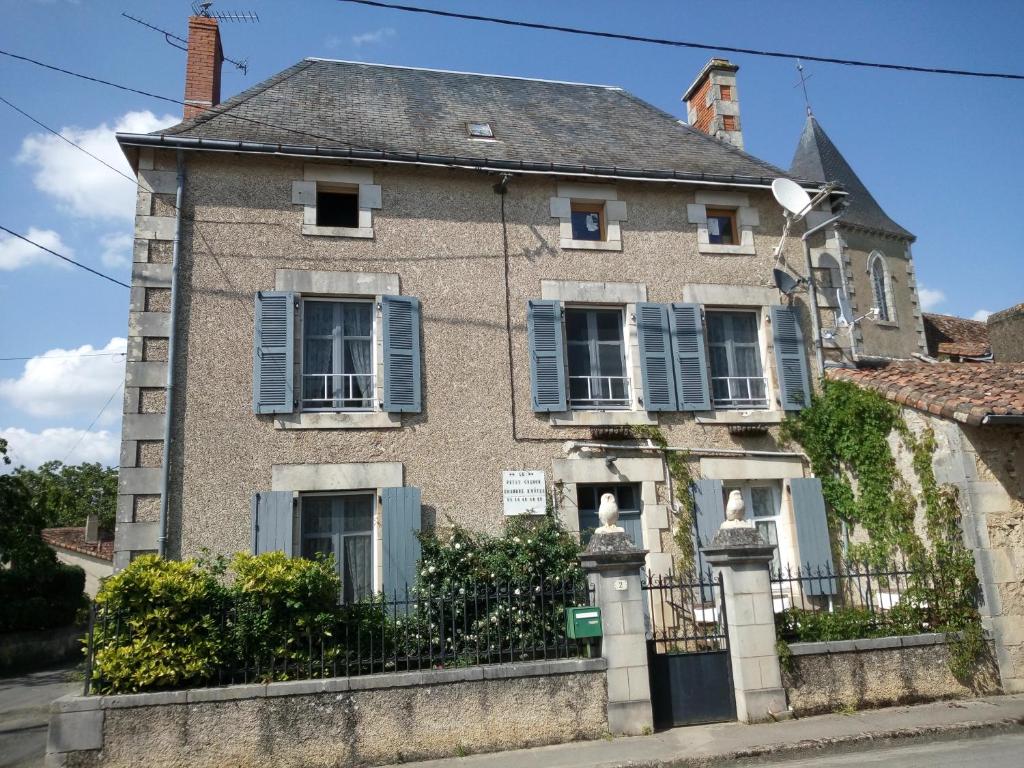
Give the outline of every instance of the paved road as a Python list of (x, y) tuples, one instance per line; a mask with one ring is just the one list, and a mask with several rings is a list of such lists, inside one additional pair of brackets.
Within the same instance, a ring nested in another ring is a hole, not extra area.
[(0, 678), (0, 768), (33, 768), (43, 765), (45, 750), (49, 705), (55, 699), (66, 694), (81, 692), (82, 682), (69, 682), (70, 669), (62, 669), (33, 673), (16, 677)]
[(966, 766), (983, 766), (987, 768), (1020, 768), (1024, 763), (1024, 732), (1003, 732), (992, 736), (967, 738), (953, 741), (939, 741), (865, 750), (838, 755), (816, 757), (792, 761), (774, 761), (768, 764), (780, 768), (871, 768), (877, 766), (888, 768), (960, 768)]

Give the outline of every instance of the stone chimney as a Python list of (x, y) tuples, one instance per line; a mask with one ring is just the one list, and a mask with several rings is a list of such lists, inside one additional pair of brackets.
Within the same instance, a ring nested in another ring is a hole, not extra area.
[(687, 107), (687, 121), (691, 127), (733, 145), (742, 150), (744, 146), (740, 120), (738, 95), (736, 85), (736, 73), (740, 67), (724, 59), (713, 58), (704, 67), (682, 97)]
[(184, 102), (185, 100), (184, 118), (189, 119), (197, 116), (220, 102), (221, 73), (223, 55), (217, 19), (203, 16), (192, 16), (189, 20), (188, 50)]
[(95, 544), (99, 542), (98, 520), (98, 516), (94, 514), (89, 514), (86, 518), (84, 537), (85, 542), (88, 543)]
[(987, 318), (987, 326), (993, 361), (998, 363), (1007, 362), (1024, 362), (1024, 302), (991, 315)]

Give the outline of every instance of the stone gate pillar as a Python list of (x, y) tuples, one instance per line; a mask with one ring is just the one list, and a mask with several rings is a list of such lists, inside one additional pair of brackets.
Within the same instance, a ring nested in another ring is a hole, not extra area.
[(648, 668), (646, 633), (640, 575), (645, 562), (646, 550), (636, 548), (623, 531), (609, 533), (594, 532), (581, 559), (583, 568), (594, 591), (595, 603), (601, 608), (603, 624), (602, 656), (607, 659), (608, 719), (609, 730), (614, 734), (637, 735), (653, 731), (653, 719)]
[(754, 528), (745, 523), (732, 524), (725, 522), (709, 546), (703, 549), (704, 558), (722, 578), (737, 716), (739, 721), (751, 723), (789, 717), (777, 651), (769, 566), (773, 558), (773, 547), (765, 542)]

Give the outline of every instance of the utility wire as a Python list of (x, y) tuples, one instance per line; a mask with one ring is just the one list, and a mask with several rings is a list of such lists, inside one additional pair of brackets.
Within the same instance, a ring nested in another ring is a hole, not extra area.
[(800, 53), (753, 49), (610, 32), (464, 13), (368, 0), (336, 0), (341, 2), (399, 11), (524, 28), (560, 32), (569, 34), (669, 46), (787, 59), (797, 59), (850, 66), (933, 74), (940, 74), (981, 78), (993, 78), (1015, 80), (1024, 80), (1024, 74), (1005, 73), (918, 66), (818, 56)]
[[(419, 155), (419, 150), (397, 147), (385, 147), (368, 144), (360, 144), (334, 136), (319, 134), (287, 126), (280, 125), (236, 114), (229, 111), (217, 112), (214, 117), (231, 119), (267, 128), (286, 131), (304, 137), (346, 146), (351, 149), (356, 149), (380, 152), (406, 152), (413, 155)], [(182, 100), (176, 99), (63, 68), (5, 50), (0, 48), (1, 55), (70, 76), (180, 106), (189, 106)]]
[(130, 285), (79, 262), (74, 260), (24, 236), (0, 224), (0, 230), (1, 230), (61, 259), (109, 281), (127, 288), (131, 288)]
[(135, 184), (136, 180), (105, 161), (80, 145), (69, 139), (62, 134), (21, 109), (2, 96), (0, 96), (0, 101), (37, 125), (105, 166), (130, 182)]
[(102, 415), (110, 405), (114, 398), (122, 388), (125, 382), (121, 382), (114, 391), (86, 429), (79, 437), (75, 444), (67, 453), (60, 463), (65, 464), (84, 439), (92, 430), (95, 425)]
[(47, 360), (75, 359), (92, 357), (125, 356), (127, 352), (101, 352), (97, 353), (82, 353), (66, 355), (48, 355), (44, 354), (40, 355), (26, 356), (0, 357), (0, 361), (24, 361), (36, 359)]

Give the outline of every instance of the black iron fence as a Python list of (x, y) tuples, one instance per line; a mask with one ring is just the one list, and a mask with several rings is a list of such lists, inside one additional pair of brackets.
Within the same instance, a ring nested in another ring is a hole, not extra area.
[[(266, 605), (257, 598), (222, 603), (203, 617), (177, 618), (194, 626), (187, 635), (196, 657), (183, 658), (171, 652), (161, 661), (159, 648), (149, 647), (161, 643), (150, 622), (91, 605), (85, 694), (325, 678), (535, 660), (575, 658), (592, 652), (586, 641), (571, 639), (566, 634), (566, 608), (591, 604), (591, 589), (584, 580), (548, 581), (541, 579), (519, 583), (464, 584), (419, 593), (407, 588), (402, 594), (382, 595), (342, 607), (333, 614), (303, 614), (283, 605)], [(139, 685), (139, 666), (162, 664), (186, 670), (171, 685), (156, 672), (153, 686)]]
[(645, 573), (642, 583), (642, 591), (647, 599), (646, 607), (649, 626), (647, 637), (652, 650), (657, 653), (696, 653), (727, 650), (728, 642), (721, 573), (716, 577), (709, 569), (701, 573), (673, 570), (666, 574)]
[(902, 562), (892, 562), (882, 565), (854, 562), (843, 562), (838, 565), (784, 567), (771, 573), (771, 583), (777, 630), (780, 639), (790, 642), (855, 639), (891, 635), (902, 635), (938, 631), (944, 625), (943, 606), (955, 585), (946, 584), (942, 576), (925, 567)]

